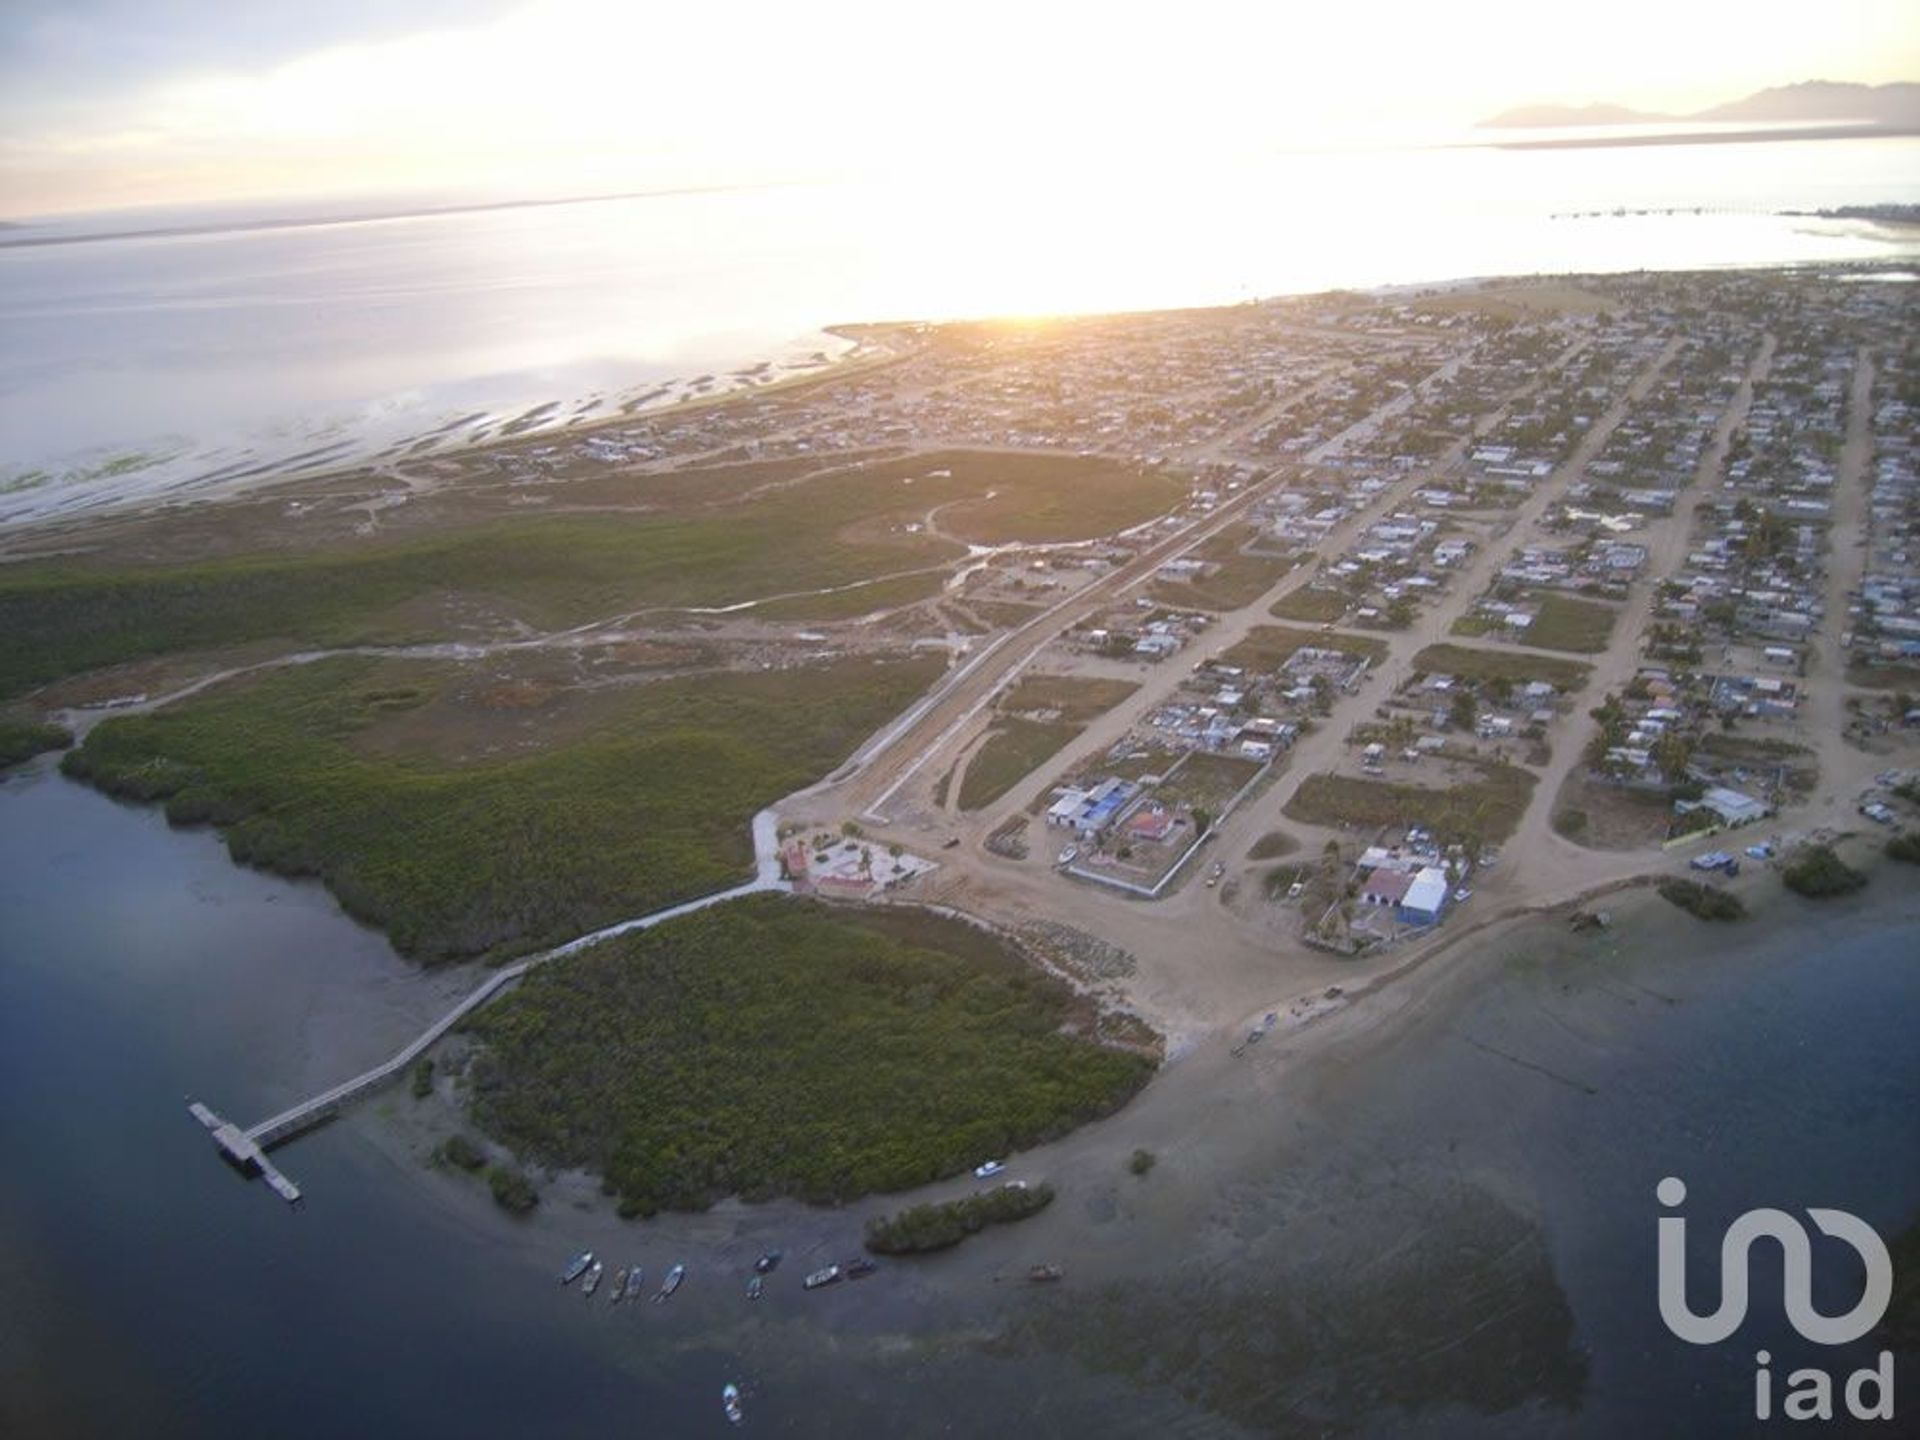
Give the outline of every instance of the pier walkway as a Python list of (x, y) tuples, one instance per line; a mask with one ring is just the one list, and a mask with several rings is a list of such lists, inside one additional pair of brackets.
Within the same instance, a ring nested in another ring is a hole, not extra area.
[(209, 1130), (222, 1154), (246, 1175), (259, 1175), (290, 1204), (300, 1201), (300, 1189), (268, 1161), (265, 1151), (333, 1117), (344, 1107), (406, 1071), (454, 1026), (535, 968), (623, 934), (641, 930), (725, 902), (760, 893), (791, 890), (791, 884), (780, 877), (774, 813), (764, 810), (753, 822), (757, 875), (747, 883), (609, 926), (505, 967), (493, 974), (394, 1055), (367, 1070), (245, 1129), (223, 1118), (199, 1101), (189, 1102), (189, 1112)]

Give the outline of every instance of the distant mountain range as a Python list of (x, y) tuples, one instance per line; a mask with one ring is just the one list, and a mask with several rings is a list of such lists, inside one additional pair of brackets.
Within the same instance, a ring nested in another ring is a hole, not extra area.
[(1920, 83), (1898, 82), (1875, 86), (1817, 80), (1766, 89), (1735, 101), (1685, 115), (1663, 114), (1603, 103), (1578, 106), (1543, 104), (1515, 107), (1480, 123), (1485, 128), (1579, 127), (1694, 122), (1799, 123), (1843, 122), (1902, 129), (1920, 127)]

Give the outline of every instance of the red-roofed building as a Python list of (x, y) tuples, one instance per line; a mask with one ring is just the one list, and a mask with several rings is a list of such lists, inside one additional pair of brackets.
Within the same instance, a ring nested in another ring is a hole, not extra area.
[(1151, 842), (1164, 841), (1173, 831), (1177, 823), (1173, 814), (1163, 807), (1155, 805), (1144, 808), (1131, 817), (1124, 828), (1130, 838)]

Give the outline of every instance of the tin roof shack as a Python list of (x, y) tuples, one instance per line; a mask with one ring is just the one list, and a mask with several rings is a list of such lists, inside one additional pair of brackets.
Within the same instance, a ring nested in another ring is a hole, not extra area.
[(1438, 924), (1444, 916), (1450, 895), (1446, 871), (1437, 867), (1426, 867), (1415, 873), (1395, 908), (1397, 918), (1404, 924), (1427, 926)]
[(1766, 803), (1744, 793), (1720, 786), (1711, 786), (1706, 788), (1697, 800), (1680, 799), (1673, 802), (1675, 814), (1685, 815), (1704, 809), (1714, 811), (1731, 827), (1754, 823), (1773, 814), (1773, 808)]

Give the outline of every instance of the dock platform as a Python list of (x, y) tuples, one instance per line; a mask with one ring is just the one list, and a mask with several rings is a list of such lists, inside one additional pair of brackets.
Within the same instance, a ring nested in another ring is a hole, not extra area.
[(266, 1184), (291, 1205), (297, 1205), (301, 1199), (299, 1187), (273, 1164), (253, 1137), (200, 1102), (194, 1101), (188, 1104), (189, 1113), (209, 1131), (222, 1156), (244, 1174), (263, 1178)]

